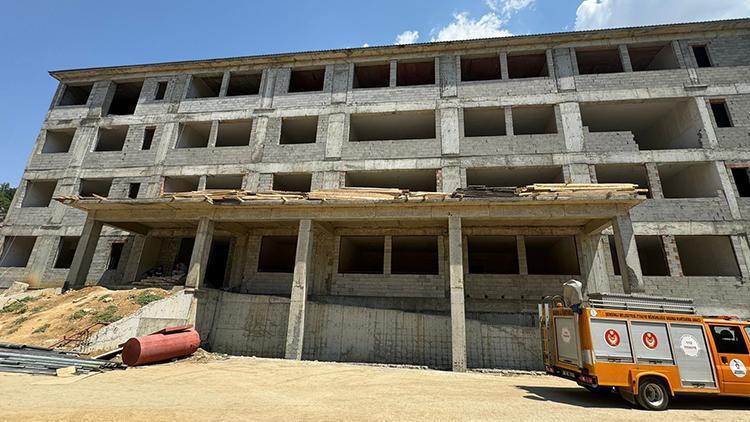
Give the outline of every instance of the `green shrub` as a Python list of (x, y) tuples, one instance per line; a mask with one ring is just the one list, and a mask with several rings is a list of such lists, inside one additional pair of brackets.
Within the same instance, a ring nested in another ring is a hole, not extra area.
[(50, 327), (50, 324), (45, 324), (35, 329), (32, 333), (32, 334), (43, 333)]
[(26, 312), (27, 308), (26, 304), (19, 300), (6, 305), (0, 310), (0, 312), (5, 313), (12, 313), (21, 314)]
[(90, 320), (94, 323), (99, 323), (107, 325), (117, 321), (122, 318), (116, 314), (118, 310), (117, 305), (109, 305), (105, 310), (93, 316)]
[(72, 320), (79, 320), (85, 317), (88, 314), (83, 310), (78, 310), (71, 315), (70, 315), (69, 319)]
[(153, 302), (163, 299), (163, 296), (149, 292), (150, 291), (143, 291), (133, 298), (133, 302), (137, 304), (141, 307)]

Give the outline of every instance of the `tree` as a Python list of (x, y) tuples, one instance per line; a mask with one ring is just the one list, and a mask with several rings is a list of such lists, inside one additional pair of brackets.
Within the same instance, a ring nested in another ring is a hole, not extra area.
[(0, 186), (0, 214), (6, 214), (14, 195), (16, 191), (16, 188), (12, 188), (9, 183), (2, 183)]

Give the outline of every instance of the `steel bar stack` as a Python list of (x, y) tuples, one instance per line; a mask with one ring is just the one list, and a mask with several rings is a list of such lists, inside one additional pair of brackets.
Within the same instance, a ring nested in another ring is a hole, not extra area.
[(77, 373), (84, 374), (126, 368), (123, 364), (103, 360), (84, 358), (75, 353), (45, 348), (16, 344), (0, 343), (0, 372), (6, 372), (51, 375), (56, 375), (58, 369), (75, 367)]

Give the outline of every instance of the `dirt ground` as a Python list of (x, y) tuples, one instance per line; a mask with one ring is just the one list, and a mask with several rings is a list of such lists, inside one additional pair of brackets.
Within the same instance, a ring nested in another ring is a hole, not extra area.
[(750, 420), (750, 399), (710, 397), (675, 399), (667, 412), (653, 413), (636, 409), (616, 396), (600, 398), (568, 381), (541, 375), (502, 376), (495, 374), (463, 373), (333, 363), (305, 362), (252, 358), (233, 358), (226, 360), (201, 359), (99, 374), (88, 377), (62, 378), (0, 373), (0, 420), (74, 420), (78, 421), (133, 420), (296, 420), (487, 420), (618, 421), (671, 420), (690, 421), (717, 420), (727, 421)]
[[(42, 346), (50, 346), (65, 336), (74, 334), (98, 321), (110, 322), (133, 313), (140, 309), (145, 302), (168, 296), (170, 293), (161, 289), (152, 288), (114, 291), (99, 286), (85, 288), (56, 295), (52, 288), (37, 295), (31, 293), (19, 295), (20, 301), (13, 301), (0, 306), (0, 342), (28, 344)], [(104, 325), (98, 325), (90, 332), (94, 333)], [(145, 294), (150, 296), (144, 302)]]

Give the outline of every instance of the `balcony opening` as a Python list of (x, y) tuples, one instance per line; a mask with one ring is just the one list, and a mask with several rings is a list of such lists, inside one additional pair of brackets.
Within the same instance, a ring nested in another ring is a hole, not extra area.
[(259, 94), (261, 82), (262, 73), (258, 72), (251, 72), (249, 73), (239, 72), (230, 73), (227, 92), (226, 96), (236, 96), (255, 95)]
[(651, 235), (647, 236), (635, 236), (636, 244), (643, 276), (670, 276), (669, 269), (662, 241), (661, 236), (656, 236)]
[(196, 176), (170, 177), (164, 177), (163, 190), (164, 193), (173, 193), (197, 191), (200, 177)]
[(595, 166), (596, 179), (598, 183), (630, 183), (638, 185), (639, 188), (644, 188), (649, 189), (647, 197), (651, 198), (651, 193), (649, 186), (647, 172), (645, 166), (641, 164), (601, 164)]
[(397, 65), (397, 86), (403, 86), (426, 85), (435, 84), (435, 67), (434, 60), (427, 61), (420, 61), (416, 62), (408, 61), (399, 61)]
[(662, 190), (665, 198), (700, 198), (715, 197), (719, 196), (718, 192), (721, 187), (721, 182), (715, 166), (711, 163), (705, 162), (697, 163), (676, 163), (658, 164), (657, 167), (662, 186)]
[(624, 72), (618, 47), (610, 47), (598, 48), (576, 48), (575, 52), (578, 66), (579, 74), (583, 75), (588, 74), (598, 74)]
[(732, 121), (725, 101), (723, 100), (711, 100), (710, 103), (711, 108), (715, 123), (717, 128), (733, 127)]
[(580, 273), (575, 241), (572, 236), (525, 236), (525, 242), (528, 270), (529, 274), (536, 275), (576, 275)]
[(408, 274), (435, 275), (439, 274), (438, 236), (392, 236), (391, 274)]
[(128, 131), (128, 126), (116, 126), (107, 128), (100, 127), (98, 133), (98, 139), (94, 151), (122, 151), (125, 143)]
[(252, 126), (252, 120), (237, 120), (233, 121), (219, 121), (216, 142), (216, 147), (243, 146), (249, 145)]
[(750, 197), (750, 169), (745, 167), (740, 168), (734, 167), (736, 168), (731, 168), (731, 172), (740, 197)]
[(32, 207), (48, 207), (52, 199), (57, 183), (55, 180), (34, 180), (27, 182), (26, 188), (21, 207), (25, 208)]
[(353, 88), (371, 88), (388, 87), (390, 84), (390, 63), (383, 63), (381, 64), (355, 64), (354, 69)]
[(484, 107), (480, 108), (465, 108), (463, 111), (464, 137), (491, 136), (506, 136), (506, 131), (505, 112), (503, 108), (497, 107)]
[(428, 169), (426, 170), (394, 170), (372, 171), (351, 171), (346, 173), (346, 187), (392, 188), (405, 189), (411, 191), (427, 191), (432, 192), (436, 191), (436, 171)]
[(501, 65), (499, 56), (496, 54), (494, 55), (481, 57), (461, 56), (461, 81), (473, 81), (496, 80), (501, 79)]
[(512, 107), (513, 129), (515, 135), (549, 134), (553, 134), (557, 133), (557, 126), (555, 114), (553, 106), (520, 106), (516, 107)]
[(492, 236), (483, 235), (479, 236), (467, 236), (468, 270), (470, 274), (519, 274), (519, 268), (517, 242), (515, 236)]
[(299, 92), (307, 92), (322, 91), (324, 88), (325, 72), (325, 68), (316, 68), (318, 69), (296, 70), (292, 69), (291, 72), (288, 92), (292, 93)]
[(671, 43), (663, 43), (654, 45), (628, 45), (627, 47), (633, 71), (667, 70), (670, 69), (679, 69), (679, 64), (672, 48)]
[(729, 236), (721, 236), (708, 235), (704, 236), (675, 236), (676, 245), (682, 266), (683, 274), (687, 276), (732, 276), (737, 277), (741, 275), (731, 241)]
[(34, 247), (36, 240), (36, 236), (6, 236), (3, 245), (2, 254), (0, 254), (0, 267), (14, 267), (21, 268), (26, 267)]
[(140, 189), (140, 183), (131, 183), (129, 184), (128, 193), (128, 198), (133, 199), (137, 199)]
[(304, 144), (315, 143), (317, 139), (318, 116), (306, 116), (304, 117), (290, 117), (282, 118), (280, 139), (279, 142), (281, 145), (292, 144)]
[(176, 146), (176, 148), (204, 148), (208, 146), (212, 122), (189, 122), (180, 124), (180, 129)]
[(351, 114), (350, 119), (350, 126), (349, 141), (409, 140), (424, 139), (434, 139), (436, 135), (435, 110), (427, 110), (425, 111), (410, 111), (383, 113)]
[(477, 168), (469, 168), (466, 170), (467, 186), (473, 186), (502, 187), (518, 187), (525, 186), (537, 183), (563, 183), (564, 181), (562, 166), (532, 166), (528, 167), (499, 167)]
[(113, 271), (117, 270), (120, 264), (124, 248), (125, 242), (112, 242), (110, 248), (110, 252), (108, 261), (107, 266), (107, 270), (113, 270)]
[(508, 54), (507, 58), (508, 66), (509, 79), (548, 77), (549, 73), (546, 54), (543, 51), (538, 53), (514, 54)]
[(41, 152), (45, 154), (50, 153), (64, 153), (69, 152), (76, 130), (74, 127), (69, 129), (64, 129), (46, 130), (44, 144)]
[(93, 197), (97, 196), (107, 198), (109, 194), (112, 184), (112, 179), (111, 178), (107, 179), (81, 179), (80, 184), (79, 192), (79, 196), (84, 197)]
[(297, 236), (262, 236), (257, 272), (286, 273), (293, 273), (296, 259), (296, 252)]
[(150, 150), (152, 145), (156, 129), (156, 127), (151, 126), (149, 127), (144, 128), (143, 140), (141, 150)]
[(581, 103), (580, 107), (582, 122), (589, 132), (621, 132), (622, 136), (632, 139), (640, 150), (684, 149), (701, 147), (701, 137), (702, 129), (697, 109), (693, 101), (686, 99), (675, 99), (671, 100), (655, 100), (636, 102)]
[(311, 188), (312, 175), (309, 173), (278, 173), (273, 175), (273, 180), (272, 189), (275, 191), (298, 192), (310, 192)]
[(63, 89), (63, 93), (58, 104), (60, 106), (82, 105), (86, 105), (90, 96), (90, 94), (93, 88), (93, 84), (73, 85), (69, 85), (65, 84)]
[(134, 114), (143, 85), (143, 81), (139, 81), (137, 82), (115, 83), (115, 92), (109, 107), (107, 115), (130, 115)]
[(229, 190), (238, 190), (242, 189), (243, 175), (240, 174), (236, 175), (214, 175), (206, 177), (206, 189)]
[(383, 274), (384, 270), (384, 236), (341, 236), (339, 246), (339, 258), (338, 273), (343, 274)]
[(80, 237), (76, 236), (64, 236), (60, 238), (56, 258), (54, 264), (54, 269), (70, 269)]
[(154, 96), (154, 100), (157, 101), (164, 100), (166, 93), (168, 85), (168, 81), (161, 81), (157, 82), (156, 88)]
[(211, 243), (209, 254), (206, 267), (205, 282), (206, 286), (217, 289), (223, 286), (226, 276), (226, 271), (229, 258), (230, 240), (226, 238), (214, 238)]
[(218, 97), (220, 93), (223, 78), (223, 74), (213, 74), (211, 75), (193, 75), (191, 78), (189, 87), (187, 93), (186, 98), (207, 98)]
[(712, 67), (712, 63), (709, 56), (706, 45), (695, 45), (691, 47), (695, 58), (697, 66), (701, 68)]

